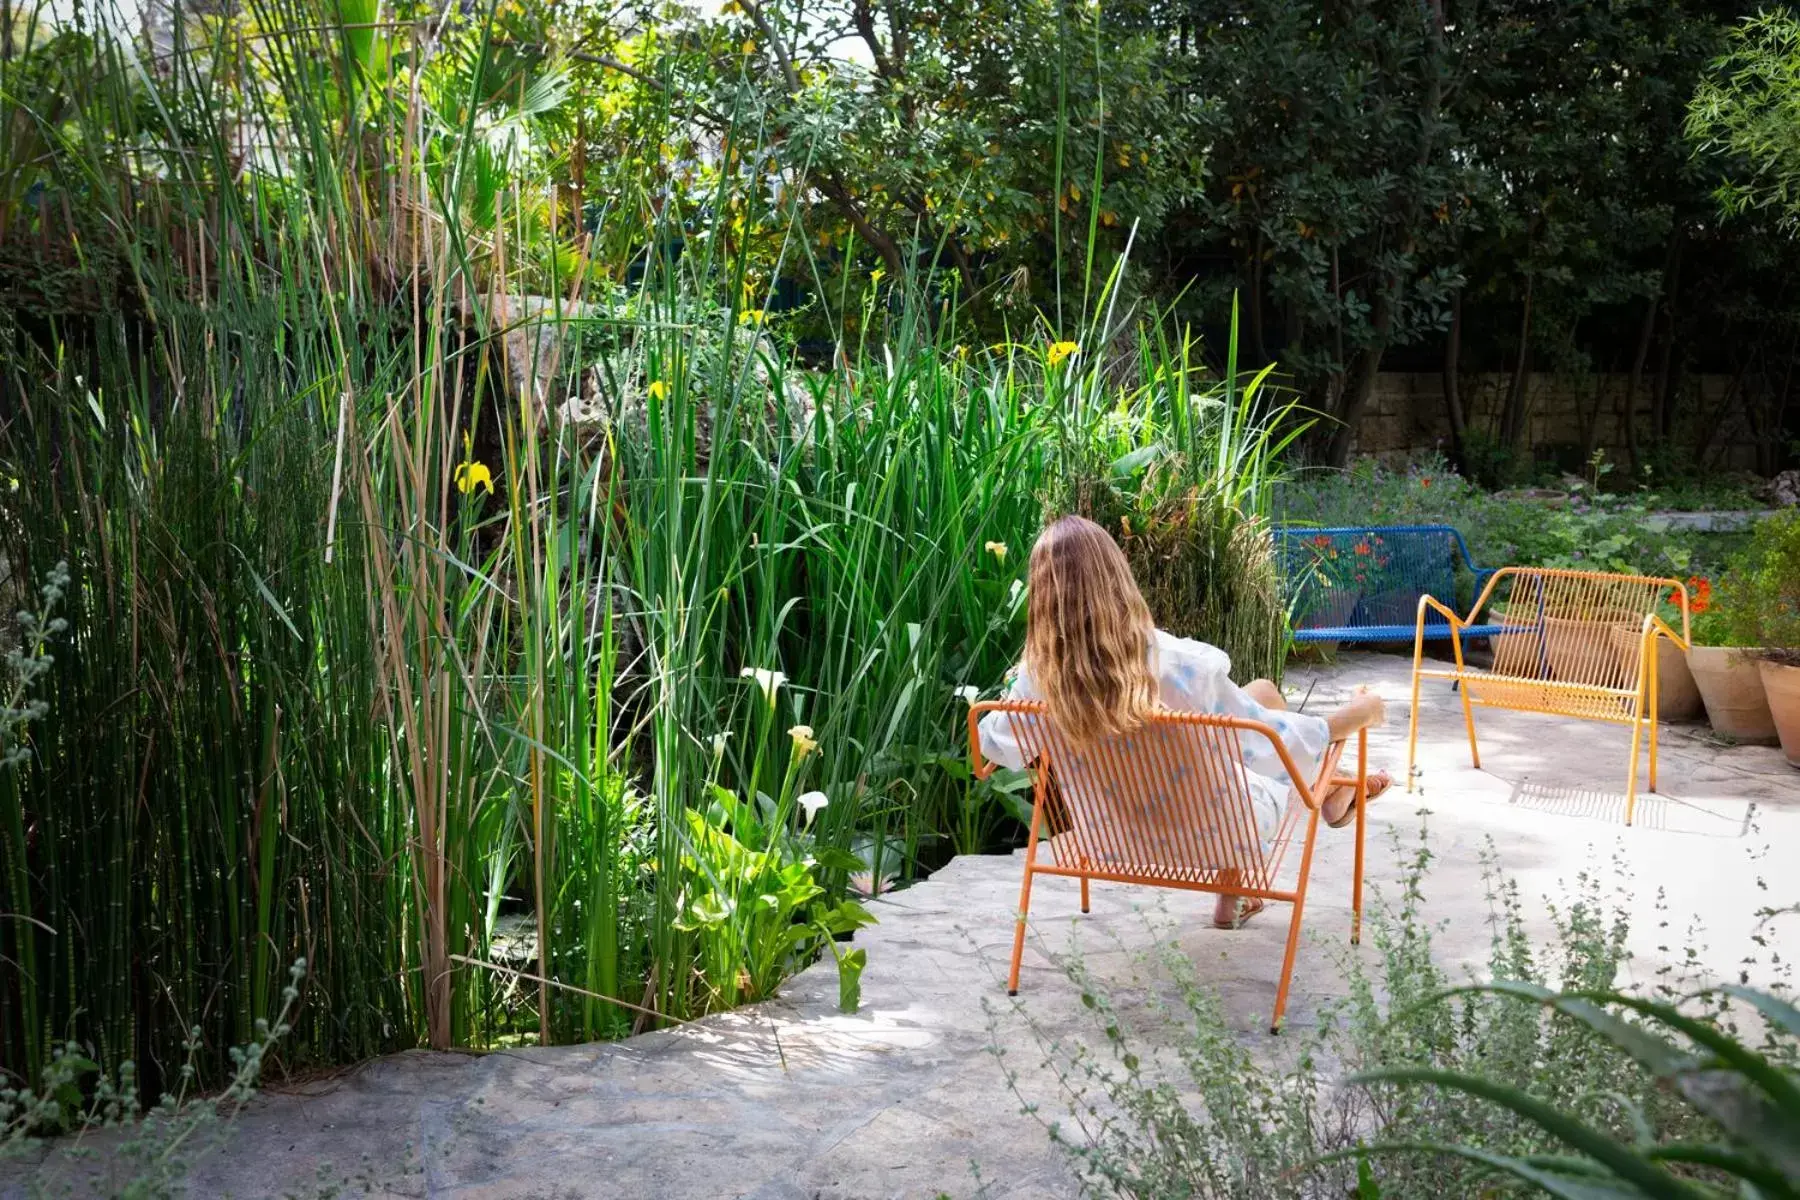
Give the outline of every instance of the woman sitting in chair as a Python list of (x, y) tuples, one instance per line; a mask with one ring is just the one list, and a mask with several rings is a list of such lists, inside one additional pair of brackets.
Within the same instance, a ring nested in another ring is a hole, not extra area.
[[(1157, 630), (1122, 551), (1104, 529), (1083, 517), (1066, 516), (1046, 527), (1030, 557), (1026, 641), (1022, 664), (1014, 670), (1006, 699), (1041, 701), (1061, 735), (1077, 748), (1135, 732), (1155, 709), (1227, 715), (1262, 722), (1274, 730), (1306, 779), (1318, 775), (1328, 745), (1383, 722), (1386, 712), (1380, 698), (1364, 690), (1326, 718), (1289, 711), (1275, 684), (1260, 678), (1240, 687), (1229, 678), (1230, 660), (1219, 648)], [(1243, 778), (1255, 812), (1257, 834), (1265, 843), (1273, 837), (1288, 803), (1298, 803), (1278, 751), (1266, 737), (1247, 731), (1240, 737)], [(991, 712), (979, 724), (983, 754), (995, 762), (1017, 769), (1026, 766), (1010, 713)], [(1355, 818), (1355, 785), (1342, 783), (1326, 796), (1319, 815), (1330, 827), (1344, 827)], [(1233, 928), (1263, 908), (1262, 899), (1221, 894), (1213, 920), (1217, 927)], [(1371, 799), (1392, 784), (1386, 772), (1372, 772), (1365, 793)]]

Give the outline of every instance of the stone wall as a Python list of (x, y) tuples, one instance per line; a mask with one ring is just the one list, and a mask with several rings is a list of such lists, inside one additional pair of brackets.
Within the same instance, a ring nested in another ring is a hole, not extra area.
[[(1590, 446), (1602, 449), (1617, 462), (1625, 456), (1621, 416), (1627, 381), (1626, 375), (1575, 376), (1534, 373), (1529, 378), (1527, 444), (1540, 449), (1553, 446)], [(1355, 452), (1393, 459), (1437, 449), (1449, 450), (1449, 427), (1439, 373), (1383, 373), (1357, 432)], [(1682, 445), (1694, 446), (1701, 423), (1727, 422), (1713, 433), (1706, 465), (1717, 469), (1752, 468), (1756, 462), (1754, 445), (1730, 392), (1734, 380), (1726, 375), (1688, 376), (1678, 410), (1682, 426), (1676, 433)], [(1470, 428), (1496, 438), (1511, 376), (1504, 373), (1462, 375), (1461, 388)], [(1648, 430), (1651, 420), (1647, 389), (1640, 384), (1638, 429)]]

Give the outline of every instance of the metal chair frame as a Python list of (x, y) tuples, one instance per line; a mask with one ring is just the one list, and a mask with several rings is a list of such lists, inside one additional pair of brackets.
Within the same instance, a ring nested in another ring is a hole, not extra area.
[[(1649, 791), (1657, 791), (1657, 638), (1666, 638), (1685, 651), (1690, 644), (1690, 606), (1686, 586), (1676, 579), (1560, 569), (1508, 567), (1493, 572), (1465, 619), (1432, 595), (1421, 596), (1416, 617), (1408, 743), (1407, 786), (1413, 791), (1421, 680), (1428, 678), (1452, 680), (1460, 693), (1474, 768), (1481, 768), (1473, 711), (1476, 705), (1630, 725), (1634, 734), (1627, 782), (1626, 825), (1633, 823), (1640, 757), (1647, 734)], [(1423, 654), (1429, 614), (1440, 615), (1449, 629), (1455, 669), (1426, 667)], [(1492, 636), (1495, 647), (1494, 667), (1484, 670), (1466, 665), (1464, 636)], [(1603, 648), (1596, 639), (1610, 628), (1631, 627), (1637, 636), (1633, 654)], [(1508, 587), (1508, 610), (1499, 624), (1476, 622), (1503, 584)], [(1679, 635), (1656, 612), (1665, 595), (1680, 605), (1682, 630)]]
[[(1008, 994), (1017, 995), (1033, 881), (1040, 874), (1080, 879), (1082, 913), (1089, 911), (1089, 884), (1095, 880), (1253, 897), (1293, 905), (1270, 1031), (1279, 1033), (1291, 982), (1323, 802), (1336, 785), (1355, 787), (1355, 856), (1352, 891), (1352, 944), (1360, 940), (1367, 790), (1367, 731), (1358, 732), (1355, 777), (1336, 775), (1346, 742), (1331, 743), (1317, 778), (1308, 782), (1273, 728), (1264, 723), (1219, 715), (1161, 711), (1151, 716), (1144, 731), (1077, 748), (1061, 737), (1040, 702), (988, 701), (971, 706), (967, 723), (976, 778), (986, 778), (996, 767), (981, 752), (978, 723), (987, 713), (1010, 713), (1013, 733), (1032, 769), (1034, 796), (1008, 982)], [(1256, 837), (1249, 790), (1244, 781), (1240, 738), (1244, 733), (1268, 739), (1286, 769), (1293, 791), (1274, 838), (1265, 848)], [(1295, 882), (1285, 887), (1279, 881), (1281, 862), (1303, 823), (1302, 852)], [(1051, 846), (1050, 862), (1040, 861), (1040, 847)]]

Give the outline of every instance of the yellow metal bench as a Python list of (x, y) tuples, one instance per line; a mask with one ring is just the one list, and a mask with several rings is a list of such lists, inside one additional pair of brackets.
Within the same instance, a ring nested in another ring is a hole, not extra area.
[[(1413, 786), (1421, 681), (1446, 678), (1458, 684), (1474, 767), (1481, 767), (1473, 714), (1476, 705), (1630, 725), (1633, 733), (1626, 802), (1626, 823), (1631, 824), (1635, 808), (1639, 758), (1646, 732), (1649, 746), (1649, 791), (1657, 788), (1657, 639), (1666, 638), (1685, 651), (1689, 636), (1689, 599), (1685, 585), (1675, 579), (1542, 568), (1504, 567), (1493, 575), (1464, 619), (1432, 595), (1421, 596), (1417, 612), (1408, 754), (1408, 790)], [(1437, 638), (1444, 627), (1438, 616), (1449, 624), (1455, 667), (1427, 666), (1423, 656), (1428, 624)], [(1492, 667), (1480, 670), (1466, 664), (1464, 635), (1472, 627), (1491, 629)], [(1682, 630), (1678, 634), (1657, 612), (1665, 600), (1678, 606)]]

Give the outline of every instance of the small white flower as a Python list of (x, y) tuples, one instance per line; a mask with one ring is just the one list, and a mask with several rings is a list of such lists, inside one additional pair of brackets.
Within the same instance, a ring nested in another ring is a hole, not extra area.
[(726, 748), (727, 741), (730, 735), (730, 731), (725, 731), (714, 734), (711, 740), (711, 746), (714, 758), (718, 759), (722, 758)]
[(990, 540), (985, 543), (985, 551), (994, 555), (999, 562), (1004, 563), (1008, 553), (1008, 545), (1003, 542)]
[(803, 813), (803, 824), (810, 825), (817, 812), (829, 804), (829, 800), (825, 792), (815, 790), (802, 793), (795, 800)]
[(740, 670), (740, 677), (753, 680), (763, 693), (766, 701), (773, 707), (778, 690), (788, 679), (781, 671), (758, 668), (746, 667)]
[(800, 758), (804, 758), (818, 750), (819, 744), (815, 738), (813, 729), (809, 726), (798, 724), (788, 730), (789, 735), (793, 742), (795, 752)]
[(972, 706), (980, 699), (980, 689), (972, 685), (964, 685), (954, 689), (954, 694)]

